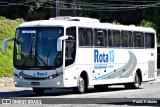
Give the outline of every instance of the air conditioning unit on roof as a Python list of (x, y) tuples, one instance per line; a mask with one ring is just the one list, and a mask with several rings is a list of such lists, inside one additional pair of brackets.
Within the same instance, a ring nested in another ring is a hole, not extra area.
[(89, 23), (100, 23), (100, 21), (98, 19), (85, 17), (78, 17), (64, 16), (59, 16), (57, 17), (48, 19), (51, 20), (59, 20), (72, 21), (77, 21)]

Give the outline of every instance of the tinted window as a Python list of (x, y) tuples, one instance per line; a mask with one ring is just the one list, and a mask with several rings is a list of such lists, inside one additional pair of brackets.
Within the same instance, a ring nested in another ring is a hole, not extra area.
[(66, 35), (71, 36), (72, 36), (75, 41), (76, 39), (76, 27), (70, 27), (66, 29)]
[(66, 49), (65, 54), (65, 66), (67, 66), (74, 63), (75, 59), (76, 51), (76, 46), (74, 41), (73, 40), (71, 41), (66, 41), (66, 44), (65, 51)]
[(94, 36), (95, 46), (106, 46), (107, 44), (107, 37), (106, 30), (99, 29), (95, 29), (94, 32)]
[(134, 47), (144, 47), (144, 36), (142, 32), (134, 32)]
[(122, 47), (132, 47), (133, 45), (133, 39), (132, 32), (130, 31), (122, 31), (121, 34), (121, 41)]
[(109, 30), (108, 33), (108, 45), (111, 47), (120, 47), (120, 31), (116, 30)]
[(153, 33), (145, 33), (145, 47), (148, 48), (154, 48), (155, 46), (154, 47), (155, 42), (154, 44), (155, 40), (155, 37)]
[(90, 28), (79, 28), (78, 32), (79, 31), (78, 35), (79, 33), (79, 46), (93, 46), (93, 36), (92, 29)]

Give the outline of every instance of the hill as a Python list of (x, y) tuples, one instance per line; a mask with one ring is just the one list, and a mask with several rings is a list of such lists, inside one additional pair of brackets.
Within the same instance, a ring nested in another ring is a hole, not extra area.
[(5, 55), (2, 51), (2, 41), (7, 38), (12, 37), (14, 37), (15, 36), (16, 26), (24, 22), (24, 20), (19, 18), (14, 20), (11, 20), (4, 17), (0, 16), (0, 77), (5, 77), (12, 76), (13, 74), (13, 42), (8, 44), (7, 47), (7, 51)]

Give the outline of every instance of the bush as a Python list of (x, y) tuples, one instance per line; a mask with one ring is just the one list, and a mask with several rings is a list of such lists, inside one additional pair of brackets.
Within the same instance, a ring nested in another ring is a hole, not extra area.
[(113, 21), (112, 24), (119, 25), (120, 25), (120, 23), (116, 21)]
[(140, 22), (140, 26), (145, 27), (150, 27), (155, 29), (156, 30), (157, 29), (157, 25), (154, 23), (150, 21), (141, 20), (143, 21)]
[(18, 19), (16, 19), (14, 20), (21, 23), (25, 22), (24, 19), (20, 18), (16, 18)]

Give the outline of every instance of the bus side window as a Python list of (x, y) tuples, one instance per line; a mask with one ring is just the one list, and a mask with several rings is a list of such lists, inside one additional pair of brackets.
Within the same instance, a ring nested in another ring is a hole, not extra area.
[(132, 47), (133, 46), (133, 42), (132, 33), (131, 31), (121, 31), (121, 41), (122, 47)]
[(76, 50), (76, 46), (74, 41), (66, 41), (65, 55), (65, 66), (67, 66), (74, 63), (75, 59)]
[(144, 47), (144, 36), (142, 32), (134, 32), (134, 47), (142, 47), (140, 48)]
[(120, 47), (120, 31), (116, 30), (109, 30), (108, 33), (108, 43), (109, 47)]
[(71, 40), (69, 39), (67, 39), (65, 43), (66, 43), (65, 46), (66, 46), (65, 49), (65, 66), (67, 66), (74, 63), (75, 59), (76, 49), (76, 27), (70, 27), (66, 29), (66, 35), (71, 36), (72, 36)]
[(153, 33), (145, 33), (145, 47), (148, 48), (154, 48), (155, 46), (154, 41), (155, 43), (155, 37)]
[(78, 31), (79, 44), (79, 46), (85, 46), (86, 44), (85, 36), (84, 33), (84, 29), (83, 28), (79, 28)]
[(133, 34), (130, 30), (129, 33), (129, 47), (133, 47), (134, 43), (134, 39)]
[(108, 45), (109, 47), (113, 47), (113, 31), (112, 30), (108, 30)]
[(93, 36), (92, 29), (90, 28), (79, 28), (78, 31), (79, 42), (79, 46), (93, 46)]
[(106, 46), (107, 44), (107, 40), (106, 42), (107, 38), (105, 37), (106, 35), (106, 30), (100, 29), (94, 29), (94, 34), (95, 46)]
[(76, 39), (76, 27), (70, 27), (66, 29), (66, 35), (71, 36), (72, 36), (75, 41)]
[(86, 30), (86, 39), (87, 43), (86, 46), (93, 46), (93, 34), (92, 29), (88, 28)]
[(121, 41), (122, 47), (128, 47), (129, 35), (128, 31), (121, 31)]
[(120, 47), (121, 46), (120, 43), (120, 32), (121, 31), (115, 30), (113, 32), (113, 39), (114, 47)]

